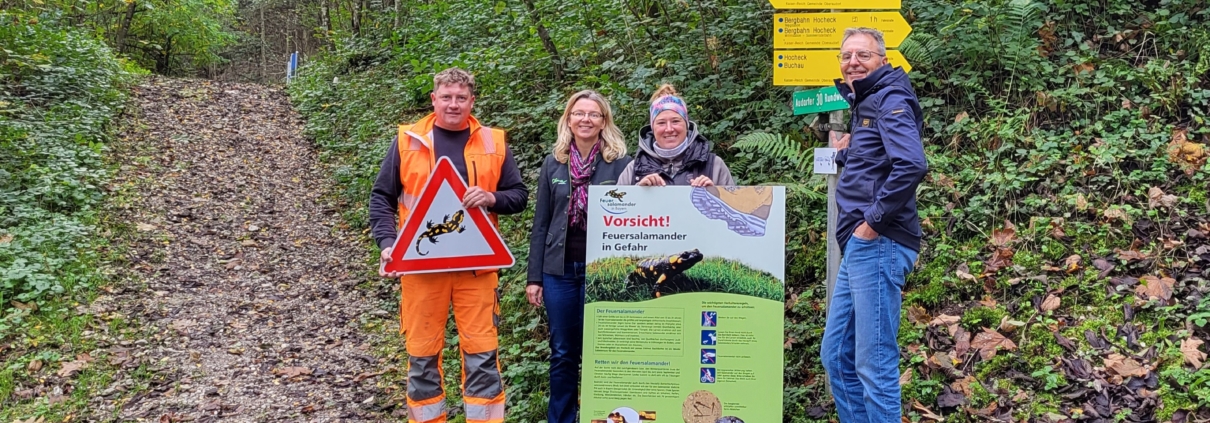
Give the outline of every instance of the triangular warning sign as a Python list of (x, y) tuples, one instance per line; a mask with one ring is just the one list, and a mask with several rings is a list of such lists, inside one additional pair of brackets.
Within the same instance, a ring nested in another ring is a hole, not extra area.
[(497, 228), (492, 224), (483, 208), (479, 207), (469, 210), (462, 208), (462, 200), (468, 188), (466, 183), (448, 158), (441, 157), (429, 177), (425, 187), (406, 220), (391, 252), (391, 261), (382, 266), (385, 272), (412, 273), (425, 273), (510, 267), (516, 262)]

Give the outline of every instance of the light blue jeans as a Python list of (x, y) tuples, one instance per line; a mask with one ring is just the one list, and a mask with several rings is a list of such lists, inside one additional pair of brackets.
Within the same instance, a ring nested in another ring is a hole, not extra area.
[(821, 348), (821, 361), (828, 375), (840, 423), (899, 423), (901, 419), (901, 392), (899, 384), (899, 348), (897, 340), (904, 282), (917, 257), (917, 253), (884, 236), (867, 241), (854, 236), (847, 243), (827, 312), (827, 321)]

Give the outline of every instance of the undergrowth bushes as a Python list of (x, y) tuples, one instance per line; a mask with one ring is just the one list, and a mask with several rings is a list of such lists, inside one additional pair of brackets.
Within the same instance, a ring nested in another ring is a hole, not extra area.
[(126, 72), (107, 46), (77, 31), (37, 22), (29, 16), (0, 12), (0, 133), (0, 313), (0, 340), (18, 317), (38, 305), (96, 280), (93, 226), (107, 173), (101, 160), (110, 125), (125, 99), (123, 88)]

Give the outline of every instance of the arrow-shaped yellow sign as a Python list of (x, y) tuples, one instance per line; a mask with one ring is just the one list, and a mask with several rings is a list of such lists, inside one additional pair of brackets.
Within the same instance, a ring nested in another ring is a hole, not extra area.
[[(840, 65), (837, 56), (840, 50), (775, 50), (773, 59), (774, 67), (773, 77), (775, 86), (825, 86), (834, 84), (834, 79), (841, 78)], [(895, 50), (887, 50), (887, 59), (892, 66), (903, 67), (905, 71), (911, 72), (911, 66), (900, 52)]]
[(773, 14), (774, 49), (819, 48), (839, 50), (845, 29), (855, 27), (870, 27), (882, 31), (888, 48), (898, 47), (911, 31), (911, 27), (898, 12), (853, 12), (843, 13)]
[(770, 2), (775, 9), (805, 9), (812, 10), (835, 9), (848, 9), (897, 10), (901, 9), (902, 4), (902, 0), (770, 0)]

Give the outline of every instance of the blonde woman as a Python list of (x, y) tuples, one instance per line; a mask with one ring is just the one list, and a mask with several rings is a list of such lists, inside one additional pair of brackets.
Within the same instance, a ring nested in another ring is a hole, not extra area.
[(670, 84), (664, 84), (652, 95), (649, 117), (649, 125), (640, 130), (639, 150), (633, 162), (627, 167), (619, 178), (619, 185), (659, 186), (672, 185), (688, 185), (696, 187), (736, 185), (732, 175), (723, 160), (711, 152), (711, 144), (699, 131), (697, 123), (689, 120), (687, 105)]
[(571, 96), (557, 125), (557, 139), (552, 153), (546, 157), (541, 169), (529, 254), (527, 298), (532, 305), (545, 307), (550, 326), (551, 365), (548, 423), (571, 423), (576, 421), (578, 402), (577, 390), (579, 378), (585, 293), (585, 260), (587, 216), (587, 193), (589, 185), (614, 185), (631, 160), (626, 154), (625, 140), (615, 124), (608, 100), (596, 91), (584, 90)]

